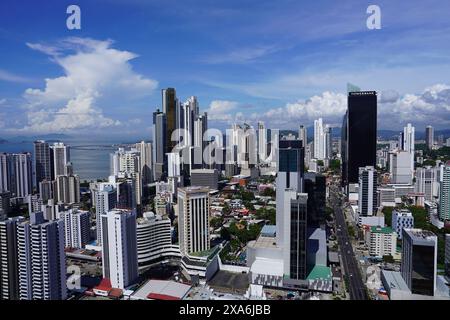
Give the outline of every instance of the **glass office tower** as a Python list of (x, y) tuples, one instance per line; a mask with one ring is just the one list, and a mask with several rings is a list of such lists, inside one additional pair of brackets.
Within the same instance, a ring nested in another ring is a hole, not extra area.
[(377, 123), (377, 93), (374, 91), (361, 91), (359, 92), (349, 92), (348, 97), (348, 109), (344, 118), (342, 129), (342, 182), (344, 186), (353, 183), (358, 183), (359, 167), (376, 166)]

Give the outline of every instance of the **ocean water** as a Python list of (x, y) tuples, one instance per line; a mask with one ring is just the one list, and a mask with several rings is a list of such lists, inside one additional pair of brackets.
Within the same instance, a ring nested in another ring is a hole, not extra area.
[[(79, 175), (81, 181), (88, 180), (104, 179), (108, 177), (110, 172), (110, 154), (114, 152), (119, 146), (125, 146), (130, 144), (130, 142), (125, 142), (102, 139), (104, 140), (92, 140), (72, 138), (68, 138), (60, 140), (70, 147), (70, 154), (71, 162), (73, 163), (74, 173)], [(33, 142), (29, 141), (22, 142), (9, 142), (0, 144), (0, 152), (16, 153), (23, 152), (29, 152), (33, 154)], [(48, 141), (50, 144), (54, 141)]]

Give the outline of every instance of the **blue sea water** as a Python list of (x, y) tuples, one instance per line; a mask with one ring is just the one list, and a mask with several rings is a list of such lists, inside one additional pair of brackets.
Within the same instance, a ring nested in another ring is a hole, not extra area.
[[(71, 162), (73, 163), (74, 173), (79, 175), (81, 181), (88, 180), (104, 179), (108, 177), (110, 172), (110, 154), (117, 150), (119, 144), (125, 144), (128, 142), (107, 140), (88, 140), (85, 138), (68, 138), (60, 140), (70, 147), (70, 152)], [(33, 142), (29, 141), (25, 141), (21, 142), (9, 142), (0, 144), (0, 152), (16, 153), (23, 152), (28, 152), (33, 153)]]

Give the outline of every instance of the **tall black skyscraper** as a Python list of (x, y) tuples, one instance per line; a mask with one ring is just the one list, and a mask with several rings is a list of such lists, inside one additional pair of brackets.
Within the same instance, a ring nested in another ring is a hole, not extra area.
[(154, 175), (154, 179), (157, 181), (161, 179), (166, 171), (167, 163), (167, 158), (165, 154), (166, 146), (166, 117), (164, 113), (158, 110), (153, 113), (153, 143)]
[(349, 92), (348, 97), (348, 109), (344, 117), (342, 129), (341, 145), (342, 159), (342, 182), (344, 186), (350, 183), (358, 183), (359, 167), (376, 166), (377, 123), (377, 93), (374, 91), (361, 91), (359, 92)]
[(176, 92), (174, 88), (168, 88), (162, 90), (162, 106), (163, 112), (166, 118), (165, 153), (170, 153), (177, 143), (176, 141), (172, 141), (172, 133), (176, 130), (179, 123), (179, 118), (178, 120), (177, 114), (178, 102), (176, 96)]
[(52, 179), (52, 172), (53, 168), (52, 161), (52, 156), (51, 158), (52, 151), (50, 148), (48, 143), (42, 140), (34, 141), (34, 160), (35, 180), (35, 184), (38, 189), (39, 187), (39, 183), (44, 180), (51, 181)]

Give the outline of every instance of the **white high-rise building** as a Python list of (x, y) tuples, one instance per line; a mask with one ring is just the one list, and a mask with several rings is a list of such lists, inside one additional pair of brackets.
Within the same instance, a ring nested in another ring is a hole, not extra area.
[(175, 257), (180, 257), (179, 247), (175, 245), (172, 245), (172, 238), (171, 223), (170, 219), (161, 217), (160, 215), (156, 215), (152, 212), (145, 212), (142, 218), (137, 218), (137, 249), (139, 269), (145, 269), (155, 264), (168, 262)]
[(422, 168), (417, 168), (415, 175), (416, 175), (416, 183), (415, 181), (416, 192), (425, 194), (425, 201), (433, 201), (434, 199), (435, 190), (438, 188), (438, 184), (436, 174), (436, 169), (429, 166)]
[(78, 175), (62, 175), (56, 177), (56, 188), (55, 201), (59, 203), (69, 204), (78, 203), (80, 202), (80, 183)]
[(56, 177), (60, 175), (65, 175), (67, 174), (66, 169), (66, 164), (70, 162), (70, 148), (63, 143), (61, 142), (56, 142), (49, 148), (51, 148), (53, 153), (54, 175)]
[(22, 300), (63, 300), (67, 298), (66, 271), (64, 247), (64, 222), (61, 220), (45, 221), (42, 212), (31, 213), (30, 221), (20, 222), (17, 226), (18, 273), (19, 275), (19, 298)]
[(395, 184), (412, 184), (411, 157), (409, 151), (395, 151), (390, 153), (390, 162), (389, 160), (391, 178), (391, 182)]
[(267, 137), (267, 131), (263, 122), (259, 121), (261, 122), (258, 122), (258, 158), (260, 163), (264, 163), (268, 157), (267, 152), (267, 142), (268, 144)]
[(0, 153), (0, 192), (5, 191), (10, 191), (13, 197), (25, 198), (32, 193), (33, 179), (31, 153), (24, 153), (14, 154)]
[(323, 160), (325, 157), (325, 139), (323, 123), (322, 118), (318, 118), (320, 119), (314, 121), (314, 158), (318, 159), (319, 160)]
[(372, 166), (368, 166), (363, 168), (359, 168), (359, 193), (358, 210), (359, 216), (371, 216), (377, 213), (377, 171)]
[(60, 219), (64, 220), (65, 238), (65, 247), (76, 248), (83, 248), (89, 243), (90, 235), (90, 213), (87, 211), (79, 211), (75, 209), (71, 209), (67, 211), (60, 212)]
[(410, 163), (411, 177), (412, 177), (414, 170), (415, 150), (415, 129), (410, 123), (404, 128), (403, 137), (403, 150), (408, 152), (410, 155)]
[(147, 184), (153, 182), (153, 175), (152, 171), (153, 165), (152, 148), (152, 144), (142, 141), (134, 146), (139, 153), (139, 170), (141, 174), (142, 182), (143, 184)]
[(169, 153), (167, 154), (168, 164), (168, 177), (176, 177), (180, 176), (181, 161), (179, 153)]
[(139, 148), (133, 148), (130, 150), (126, 150), (123, 148), (119, 148), (115, 153), (110, 155), (110, 163), (111, 175), (120, 178), (131, 178), (135, 179), (135, 184), (136, 204), (139, 205), (141, 204), (141, 199), (142, 195), (143, 185), (142, 175), (143, 173), (142, 169), (145, 168), (145, 173), (148, 178), (148, 174), (152, 175), (150, 168), (149, 169), (148, 164), (142, 167), (141, 155), (139, 150), (143, 151), (147, 161), (149, 154), (148, 146), (143, 145), (141, 144)]
[(104, 233), (102, 248), (102, 262), (103, 278), (110, 279), (112, 288), (124, 289), (134, 283), (138, 277), (138, 263), (136, 237), (136, 214), (134, 211), (122, 210), (113, 210), (101, 215), (101, 222)]
[(95, 193), (95, 197), (96, 221), (97, 245), (100, 246), (102, 245), (102, 240), (103, 234), (102, 230), (101, 215), (110, 211), (116, 207), (117, 203), (117, 191), (115, 183), (100, 183), (97, 187), (97, 189)]
[(188, 187), (178, 189), (178, 225), (180, 249), (182, 255), (188, 255), (195, 252), (205, 251), (210, 249), (209, 219), (210, 207), (209, 188), (201, 187)]

